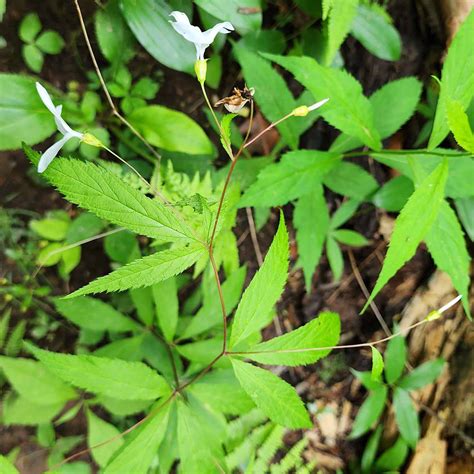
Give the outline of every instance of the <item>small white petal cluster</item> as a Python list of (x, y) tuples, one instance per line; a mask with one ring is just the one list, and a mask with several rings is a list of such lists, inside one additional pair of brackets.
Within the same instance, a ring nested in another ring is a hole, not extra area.
[(206, 49), (214, 40), (218, 33), (227, 34), (234, 30), (233, 25), (228, 21), (217, 24), (208, 30), (203, 32), (199, 27), (191, 25), (189, 19), (185, 13), (177, 11), (173, 11), (170, 15), (174, 18), (175, 21), (169, 21), (175, 30), (187, 40), (191, 42), (195, 45), (197, 56), (197, 60), (204, 60), (204, 53)]
[(46, 108), (52, 113), (58, 130), (64, 137), (47, 149), (42, 155), (38, 164), (38, 172), (40, 173), (44, 172), (68, 140), (75, 137), (81, 139), (83, 138), (83, 134), (72, 129), (64, 120), (61, 116), (62, 110), (62, 105), (56, 106), (54, 105), (50, 96), (44, 87), (38, 82), (36, 82), (36, 88), (39, 95)]

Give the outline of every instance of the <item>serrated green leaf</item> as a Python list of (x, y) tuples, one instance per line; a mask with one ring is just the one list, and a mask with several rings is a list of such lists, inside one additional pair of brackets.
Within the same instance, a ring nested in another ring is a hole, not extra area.
[[(470, 282), (470, 257), (467, 248), (462, 229), (454, 211), (446, 200), (443, 200), (439, 213), (426, 237), (426, 242), (430, 253), (437, 267), (449, 275), (453, 285), (457, 292), (462, 295), (468, 295)], [(470, 318), (470, 306), (468, 298), (463, 298), (463, 305), (466, 313)]]
[(5, 355), (9, 357), (13, 357), (17, 356), (21, 349), (23, 338), (25, 334), (26, 326), (26, 320), (22, 319), (15, 326), (11, 332), (8, 340), (5, 345), (4, 350)]
[(42, 26), (41, 22), (37, 13), (28, 13), (22, 20), (20, 24), (19, 31), (19, 36), (21, 40), (27, 43), (32, 42), (37, 35), (41, 30)]
[(459, 101), (463, 108), (467, 108), (473, 96), (474, 90), (474, 61), (471, 60), (472, 50), (472, 32), (474, 28), (474, 9), (467, 17), (462, 24), (450, 46), (443, 66), (441, 80), (441, 86), (433, 127), (428, 146), (429, 149), (433, 149), (439, 145), (449, 132), (449, 128), (447, 118), (447, 104), (449, 100)]
[(397, 218), (388, 250), (380, 274), (369, 298), (362, 311), (364, 311), (370, 303), (383, 287), (395, 274), (415, 253), (418, 246), (428, 233), (431, 227), (437, 218), (443, 199), (448, 170), (447, 161), (440, 165), (422, 182), (409, 199)]
[[(414, 77), (407, 77), (389, 82), (376, 91), (370, 96), (369, 100), (373, 110), (373, 115), (377, 118), (374, 124), (382, 139), (390, 137), (406, 123), (412, 116), (415, 112), (420, 99), (422, 88), (422, 83)], [(341, 153), (354, 149), (363, 145), (363, 143), (355, 137), (343, 133), (336, 138), (330, 148), (330, 151)], [(391, 113), (386, 113), (388, 109)]]
[[(157, 201), (147, 197), (127, 184), (108, 170), (92, 163), (71, 159), (55, 159), (42, 175), (72, 202), (115, 224), (128, 228), (134, 232), (167, 241), (180, 239), (195, 240), (193, 233), (189, 226), (174, 214), (169, 208)], [(37, 160), (38, 154), (25, 147), (25, 152), (33, 163)]]
[(64, 402), (49, 404), (39, 404), (31, 400), (21, 396), (17, 397), (10, 393), (2, 402), (2, 424), (7, 425), (39, 425), (50, 422), (60, 412), (64, 405)]
[(395, 419), (401, 435), (407, 444), (413, 449), (415, 448), (420, 435), (420, 429), (417, 410), (416, 410), (408, 392), (401, 388), (396, 387), (393, 394), (393, 406), (395, 414)]
[(222, 136), (220, 137), (221, 143), (223, 147), (231, 159), (233, 157), (231, 143), (231, 125), (232, 121), (238, 114), (230, 113), (223, 116), (221, 123)]
[[(264, 59), (260, 56), (244, 48), (236, 45), (234, 49), (237, 59), (241, 65), (245, 80), (248, 85), (255, 88), (255, 93), (254, 98), (266, 118), (271, 122), (275, 122), (288, 114), (297, 107), (297, 103), (284, 80), (275, 70), (268, 61)], [(289, 119), (284, 121), (276, 127), (280, 133), (284, 141), (293, 149), (298, 148), (299, 137), (303, 132), (311, 123), (298, 117)], [(314, 119), (319, 115), (313, 114)]]
[(440, 358), (426, 362), (412, 370), (412, 371), (403, 377), (398, 381), (397, 386), (405, 390), (417, 390), (435, 381), (441, 374), (445, 365), (445, 361), (441, 358)]
[(351, 30), (352, 35), (370, 52), (380, 59), (391, 61), (396, 61), (400, 58), (402, 46), (400, 36), (398, 32), (387, 20), (386, 15), (384, 15), (377, 9), (363, 4), (358, 6), (357, 11)]
[(298, 81), (310, 91), (317, 101), (329, 97), (329, 102), (320, 109), (322, 117), (330, 124), (351, 136), (355, 136), (368, 146), (376, 150), (381, 148), (380, 136), (375, 126), (375, 121), (372, 107), (368, 99), (364, 96), (360, 83), (346, 71), (333, 69), (321, 66), (314, 59), (307, 57), (287, 57), (264, 54), (264, 56), (280, 65), (292, 73)]
[[(322, 358), (326, 357), (330, 353), (331, 349), (317, 350), (319, 348), (325, 348), (334, 346), (338, 343), (340, 335), (340, 319), (338, 314), (330, 312), (323, 312), (318, 317), (306, 324), (286, 334), (279, 336), (257, 345), (248, 350), (247, 357), (260, 363), (270, 365), (281, 365), (294, 366), (311, 364)], [(305, 349), (316, 349), (313, 351), (305, 351)]]
[[(104, 467), (113, 455), (124, 443), (123, 439), (116, 436), (120, 435), (120, 431), (113, 425), (96, 416), (91, 410), (86, 410), (87, 417), (88, 429), (87, 444), (94, 460), (100, 467)], [(95, 445), (111, 440), (111, 439), (116, 438), (112, 441), (106, 443), (99, 447), (92, 449)]]
[(67, 296), (67, 299), (92, 293), (120, 291), (148, 286), (158, 283), (182, 272), (194, 264), (199, 258), (205, 254), (205, 250), (203, 246), (198, 244), (182, 247), (169, 249), (141, 258), (121, 267), (107, 275), (99, 278)]
[(381, 380), (381, 376), (384, 368), (384, 362), (382, 356), (378, 350), (373, 346), (371, 346), (372, 354), (372, 363), (371, 378), (374, 380), (379, 381)]
[(385, 377), (388, 384), (393, 384), (399, 379), (403, 372), (405, 366), (407, 351), (405, 339), (401, 336), (397, 336), (389, 341), (385, 354)]
[(262, 322), (267, 322), (267, 317), (276, 302), (282, 293), (287, 278), (289, 253), (288, 242), (288, 235), (285, 224), (283, 215), (281, 212), (279, 227), (262, 266), (256, 274), (245, 291), (235, 313), (230, 339), (230, 347), (232, 347), (253, 333), (259, 331), (262, 327)]
[(164, 335), (166, 340), (172, 341), (175, 333), (178, 321), (179, 305), (177, 292), (176, 279), (173, 277), (165, 280), (152, 286), (152, 292), (156, 310), (156, 315), (158, 324)]
[(82, 328), (98, 331), (123, 332), (132, 331), (140, 328), (140, 326), (132, 320), (122, 314), (110, 305), (98, 299), (90, 297), (84, 296), (69, 300), (57, 298), (54, 301), (56, 308), (63, 316)]
[(414, 191), (414, 186), (412, 181), (405, 176), (399, 175), (387, 182), (372, 196), (372, 201), (376, 207), (384, 209), (390, 212), (399, 212), (406, 203), (410, 196)]
[(474, 154), (474, 135), (470, 125), (468, 117), (462, 105), (459, 101), (454, 101), (448, 100), (446, 105), (447, 111), (447, 118), (451, 132), (452, 131), (457, 143), (466, 150)]
[(455, 204), (458, 216), (463, 225), (466, 232), (470, 240), (474, 242), (474, 196), (472, 197), (461, 198), (455, 200)]
[(333, 61), (336, 54), (350, 30), (357, 11), (358, 0), (346, 0), (344, 1), (339, 1), (331, 2), (331, 7), (329, 10), (326, 6), (324, 13), (325, 13), (324, 18), (328, 18), (326, 26), (327, 37), (328, 36), (325, 54), (325, 65), (330, 66)]
[(324, 176), (323, 180), (323, 184), (333, 191), (339, 194), (362, 201), (369, 195), (373, 193), (378, 188), (378, 184), (374, 177), (361, 167), (349, 162), (343, 161), (339, 163)]
[(312, 150), (301, 150), (286, 153), (279, 163), (270, 164), (259, 173), (257, 180), (246, 190), (239, 203), (239, 207), (256, 206), (260, 207), (284, 205), (288, 202), (311, 192), (316, 182), (320, 182), (324, 175), (339, 162), (340, 156), (336, 154)]
[(296, 230), (296, 239), (298, 248), (299, 260), (304, 272), (306, 291), (310, 292), (312, 277), (322, 254), (323, 247), (327, 232), (329, 228), (329, 217), (328, 208), (324, 196), (323, 186), (316, 184), (311, 192), (299, 198), (295, 205), (294, 214), (294, 223)]
[(109, 343), (92, 352), (92, 355), (100, 357), (125, 360), (130, 361), (140, 361), (143, 357), (142, 347), (145, 335), (141, 334), (140, 335), (116, 340)]
[(12, 358), (0, 356), (0, 367), (3, 371), (5, 376), (14, 389), (24, 398), (38, 404), (51, 404), (49, 405), (62, 404), (76, 397), (75, 391), (65, 384), (52, 373), (39, 363), (33, 360), (21, 358)]
[(166, 433), (166, 427), (168, 423), (170, 405), (169, 403), (160, 409), (156, 405), (151, 411), (156, 410), (156, 413), (140, 427), (135, 430), (129, 435), (131, 439), (126, 439), (125, 443), (118, 451), (104, 470), (104, 474), (121, 474), (125, 473), (142, 474), (146, 474)]
[(231, 359), (235, 374), (242, 387), (253, 400), (258, 407), (274, 422), (293, 429), (302, 428), (310, 428), (312, 424), (307, 412), (301, 400), (297, 394), (294, 388), (269, 371), (256, 367), (252, 365), (235, 359)]
[(354, 421), (351, 433), (349, 437), (352, 439), (357, 438), (365, 434), (378, 419), (383, 411), (387, 397), (388, 390), (386, 386), (382, 385), (374, 389), (369, 395), (360, 408)]
[(43, 52), (48, 54), (55, 55), (60, 53), (64, 46), (64, 40), (58, 32), (50, 30), (47, 30), (40, 34), (40, 35), (35, 42), (36, 46)]
[(103, 358), (87, 355), (74, 355), (55, 353), (40, 349), (26, 342), (27, 347), (51, 372), (70, 384), (94, 393), (115, 397), (119, 395), (122, 400), (153, 400), (168, 393), (169, 387), (164, 378), (143, 363)]

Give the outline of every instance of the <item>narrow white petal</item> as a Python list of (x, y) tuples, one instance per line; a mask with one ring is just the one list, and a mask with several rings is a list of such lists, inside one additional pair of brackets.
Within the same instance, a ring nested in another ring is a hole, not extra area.
[(63, 135), (65, 135), (69, 134), (76, 137), (81, 138), (83, 134), (72, 129), (65, 121), (62, 117), (61, 115), (62, 109), (62, 105), (60, 105), (56, 107), (57, 115), (54, 117), (57, 128)]
[(453, 299), (438, 310), (439, 313), (442, 313), (446, 311), (456, 304), (462, 297), (462, 295), (458, 295), (457, 297)]
[(329, 98), (326, 98), (308, 107), (309, 111), (313, 111), (319, 108), (329, 101)]
[(72, 136), (68, 134), (48, 148), (42, 155), (38, 164), (38, 172), (43, 173), (47, 168), (52, 161), (57, 155), (60, 150), (64, 145)]
[(177, 21), (174, 22), (170, 21), (170, 22), (174, 29), (186, 39), (191, 42), (196, 43), (203, 43), (203, 34), (200, 28), (196, 26), (191, 25), (187, 15), (181, 12), (177, 11), (173, 11), (170, 15)]
[(229, 22), (225, 22), (219, 23), (215, 25), (211, 28), (207, 30), (203, 33), (204, 41), (209, 46), (214, 40), (218, 33), (227, 34), (234, 30), (233, 25)]
[(39, 95), (43, 103), (54, 116), (57, 116), (58, 114), (57, 110), (53, 103), (51, 98), (46, 89), (38, 82), (36, 82), (36, 88)]

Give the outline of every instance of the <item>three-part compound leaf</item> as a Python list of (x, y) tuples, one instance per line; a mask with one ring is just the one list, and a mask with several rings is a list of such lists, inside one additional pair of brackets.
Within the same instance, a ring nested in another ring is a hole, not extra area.
[(263, 369), (241, 361), (236, 359), (231, 359), (235, 374), (240, 383), (243, 388), (256, 404), (272, 421), (292, 429), (303, 428), (310, 428), (312, 424), (308, 414), (301, 400), (293, 387), (269, 371)]

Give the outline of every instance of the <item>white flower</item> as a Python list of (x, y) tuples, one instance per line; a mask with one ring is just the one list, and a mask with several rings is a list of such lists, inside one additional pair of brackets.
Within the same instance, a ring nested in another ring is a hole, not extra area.
[(51, 98), (45, 88), (38, 82), (36, 82), (36, 89), (42, 101), (47, 108), (53, 115), (58, 130), (64, 137), (47, 149), (42, 155), (38, 164), (38, 172), (40, 173), (44, 172), (66, 142), (72, 138), (76, 137), (80, 139), (83, 139), (83, 134), (72, 129), (64, 120), (61, 116), (62, 110), (62, 105), (56, 106), (53, 103)]
[(197, 60), (204, 60), (204, 53), (206, 49), (214, 40), (218, 33), (228, 34), (235, 29), (229, 21), (217, 24), (208, 30), (203, 32), (199, 27), (191, 25), (189, 20), (186, 14), (178, 11), (174, 11), (170, 14), (175, 20), (175, 22), (170, 21), (173, 28), (187, 40), (195, 44), (197, 56)]

